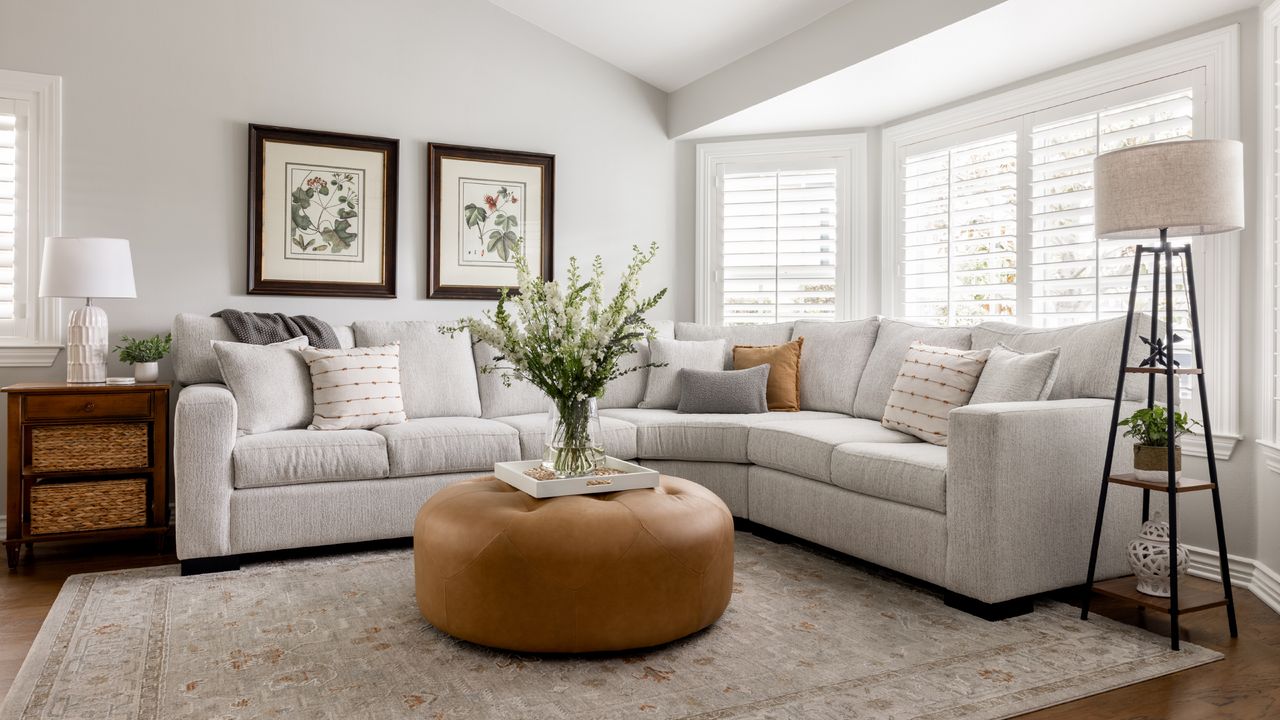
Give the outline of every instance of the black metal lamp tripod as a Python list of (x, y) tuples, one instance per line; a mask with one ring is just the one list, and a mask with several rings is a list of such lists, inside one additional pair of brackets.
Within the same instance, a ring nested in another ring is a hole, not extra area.
[[(1231, 637), (1238, 635), (1229, 571), (1218, 479), (1208, 407), (1198, 309), (1190, 246), (1172, 247), (1169, 237), (1213, 235), (1243, 228), (1243, 148), (1238, 141), (1205, 140), (1150, 144), (1099, 155), (1094, 164), (1095, 230), (1098, 237), (1143, 239), (1159, 236), (1157, 246), (1136, 246), (1121, 358), (1081, 616), (1087, 620), (1093, 592), (1138, 603), (1144, 607), (1169, 614), (1171, 647), (1179, 650), (1179, 620), (1181, 614), (1225, 605)], [(1112, 484), (1136, 487), (1143, 491), (1142, 521), (1148, 520), (1151, 491), (1168, 494), (1170, 597), (1164, 598), (1140, 593), (1132, 576), (1094, 583), (1108, 491)], [(1132, 474), (1113, 474), (1112, 468), (1126, 378), (1133, 373), (1147, 374), (1147, 408), (1155, 406), (1156, 376), (1163, 374), (1168, 405), (1168, 483), (1140, 479)], [(1180, 588), (1175, 567), (1178, 536), (1178, 494), (1205, 490), (1212, 494), (1222, 581), (1220, 593)], [(1192, 375), (1196, 379), (1207, 455), (1209, 480), (1178, 479), (1175, 463), (1175, 421), (1176, 375)], [(1143, 256), (1152, 256), (1151, 343), (1159, 342), (1160, 296), (1164, 290), (1164, 347), (1157, 345), (1154, 363), (1130, 366), (1130, 349)], [(1180, 255), (1185, 273), (1195, 367), (1180, 368), (1172, 356), (1174, 337), (1173, 257)]]

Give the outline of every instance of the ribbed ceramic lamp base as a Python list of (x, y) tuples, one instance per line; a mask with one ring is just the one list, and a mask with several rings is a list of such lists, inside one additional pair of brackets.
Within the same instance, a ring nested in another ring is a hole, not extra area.
[(106, 360), (108, 349), (108, 321), (106, 312), (102, 308), (91, 305), (84, 305), (72, 311), (69, 318), (67, 338), (67, 383), (105, 383), (107, 372)]

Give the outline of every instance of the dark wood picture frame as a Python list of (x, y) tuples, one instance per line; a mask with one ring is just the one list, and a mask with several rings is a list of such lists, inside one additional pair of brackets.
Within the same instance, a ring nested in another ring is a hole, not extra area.
[(441, 165), (446, 158), (534, 167), (540, 168), (543, 181), (540, 206), (541, 218), (541, 261), (538, 269), (543, 279), (552, 279), (554, 264), (554, 216), (555, 156), (549, 154), (434, 143), (428, 143), (428, 180), (427, 184), (428, 208), (428, 299), (451, 299), (496, 300), (504, 286), (514, 290), (514, 286), (445, 285), (441, 279), (441, 219), (444, 212), (453, 210), (441, 208)]
[[(249, 151), (248, 174), (248, 294), (335, 297), (396, 298), (396, 237), (398, 197), (398, 169), (399, 139), (309, 130), (267, 125), (250, 124), (248, 136)], [(371, 151), (383, 153), (383, 188), (382, 281), (378, 283), (359, 283), (274, 279), (263, 277), (264, 179), (264, 147), (269, 142)]]

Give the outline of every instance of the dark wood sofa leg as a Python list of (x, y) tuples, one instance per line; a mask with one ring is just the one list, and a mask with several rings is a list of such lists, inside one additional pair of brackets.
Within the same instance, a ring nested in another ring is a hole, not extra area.
[(180, 561), (182, 576), (186, 576), (220, 572), (238, 571), (241, 566), (240, 556), (236, 555), (226, 556), (189, 559)]
[(949, 591), (944, 594), (945, 605), (960, 610), (988, 621), (994, 622), (1031, 613), (1034, 608), (1033, 598), (1029, 597), (1017, 598), (997, 603), (987, 603)]

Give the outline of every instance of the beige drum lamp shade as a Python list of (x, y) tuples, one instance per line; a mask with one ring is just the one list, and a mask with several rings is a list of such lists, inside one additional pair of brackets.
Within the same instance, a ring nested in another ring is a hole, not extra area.
[(1095, 205), (1095, 232), (1097, 237), (1121, 239), (1158, 238), (1166, 227), (1168, 237), (1203, 236), (1240, 230), (1244, 225), (1243, 145), (1234, 140), (1194, 140), (1148, 144), (1099, 155), (1094, 161)]

